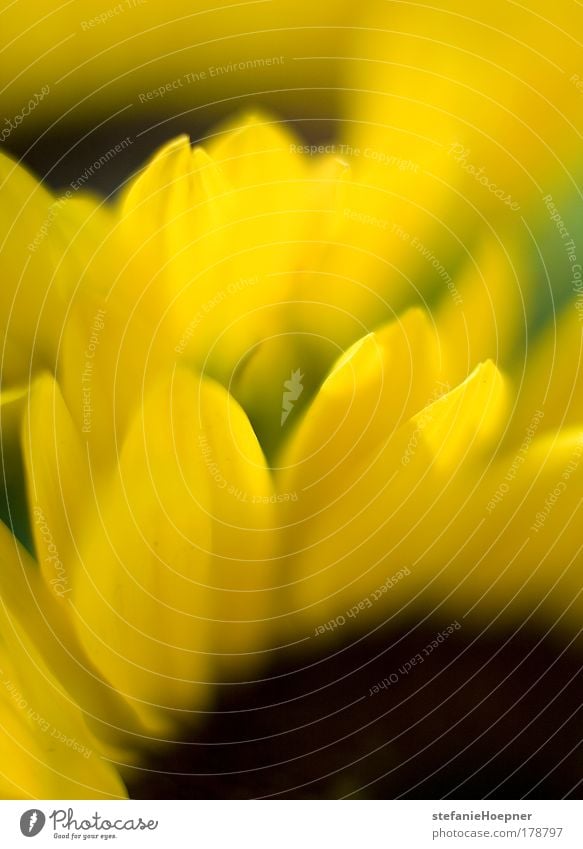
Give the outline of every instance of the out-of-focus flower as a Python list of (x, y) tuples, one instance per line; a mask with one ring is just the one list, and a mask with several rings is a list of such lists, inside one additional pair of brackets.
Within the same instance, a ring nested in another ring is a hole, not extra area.
[[(582, 447), (579, 370), (570, 369), (571, 383), (549, 371), (547, 392), (541, 396), (531, 367), (524, 376), (515, 355), (525, 333), (523, 244), (513, 235), (513, 252), (491, 232), (449, 272), (434, 250), (411, 232), (398, 232), (376, 211), (385, 188), (371, 181), (365, 162), (349, 165), (339, 155), (305, 156), (300, 141), (265, 118), (255, 117), (218, 132), (205, 152), (181, 137), (162, 149), (109, 208), (86, 196), (57, 204), (28, 176), (5, 159), (6, 188), (20, 203), (5, 228), (4, 257), (9, 273), (2, 311), (7, 346), (3, 359), (7, 427), (3, 439), (20, 445), (38, 573), (26, 558), (19, 573), (32, 603), (60, 628), (58, 644), (69, 659), (60, 678), (109, 755), (127, 764), (133, 752), (177, 733), (184, 718), (211, 705), (214, 683), (242, 678), (279, 646), (303, 640), (340, 616), (349, 628), (388, 618), (393, 610), (436, 608), (470, 622), (539, 620), (578, 629), (578, 544), (573, 522), (579, 503)], [(403, 277), (393, 247), (400, 242), (415, 250), (428, 268), (416, 278)], [(581, 350), (577, 313), (571, 306), (562, 319), (573, 361)], [(43, 630), (28, 635), (56, 675), (57, 659)], [(406, 567), (408, 576), (384, 594), (392, 574)]]

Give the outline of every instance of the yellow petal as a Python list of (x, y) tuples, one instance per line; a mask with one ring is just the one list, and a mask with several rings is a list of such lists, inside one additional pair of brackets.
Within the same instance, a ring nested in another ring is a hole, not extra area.
[[(254, 312), (256, 308), (269, 307), (271, 282), (265, 281), (266, 263), (256, 257), (256, 242), (260, 253), (271, 224), (258, 221), (258, 214), (238, 195), (239, 187), (230, 185), (218, 163), (201, 148), (191, 148), (187, 137), (180, 137), (162, 148), (131, 184), (122, 201), (119, 211), (119, 230), (124, 242), (130, 247), (129, 257), (119, 273), (112, 295), (112, 305), (125, 320), (117, 354), (129, 363), (127, 367), (118, 362), (122, 397), (134, 394), (127, 378), (137, 350), (152, 371), (160, 361), (165, 367), (174, 359), (189, 363), (227, 384), (239, 358), (260, 335), (266, 320)], [(273, 248), (267, 236), (268, 250)], [(281, 214), (276, 221), (283, 225)]]
[[(377, 446), (388, 439), (416, 413), (447, 389), (440, 366), (440, 352), (435, 331), (426, 313), (420, 310), (411, 310), (402, 317), (357, 342), (342, 355), (329, 374), (283, 454), (281, 465), (292, 469), (291, 474), (295, 479), (301, 477), (303, 486), (307, 487), (330, 476), (335, 479), (340, 465), (355, 464), (374, 451)], [(285, 480), (288, 474), (283, 470), (282, 475)]]
[(16, 386), (0, 394), (0, 443), (2, 460), (0, 465), (2, 480), (0, 487), (0, 517), (22, 540), (27, 542), (29, 533), (26, 522), (27, 508), (26, 494), (23, 482), (22, 458), (20, 448), (20, 432), (28, 391), (25, 387)]
[(69, 284), (66, 296), (67, 310), (59, 336), (59, 358), (57, 375), (67, 406), (93, 460), (97, 475), (110, 471), (115, 460), (117, 444), (122, 440), (141, 396), (142, 388), (134, 375), (143, 373), (145, 381), (154, 379), (163, 365), (172, 361), (173, 354), (169, 339), (157, 351), (155, 338), (160, 309), (142, 301), (139, 295), (142, 278), (130, 264), (130, 248), (113, 213), (96, 207), (91, 211), (91, 200), (80, 197), (63, 207), (63, 229), (73, 236), (64, 264), (63, 275), (74, 279), (74, 285)]
[(57, 384), (52, 376), (46, 373), (37, 378), (31, 389), (27, 413), (22, 429), (24, 462), (28, 484), (29, 511), (36, 555), (42, 572), (55, 597), (63, 602), (71, 592), (74, 578), (70, 571), (75, 553), (76, 539), (92, 486), (91, 473), (86, 452), (67, 409)]
[[(310, 335), (292, 331), (281, 324), (284, 319), (281, 309), (273, 308), (272, 334), (251, 348), (247, 357), (242, 359), (229, 385), (229, 390), (246, 411), (267, 457), (272, 460), (277, 457), (282, 445), (301, 418), (304, 409), (318, 388), (322, 378), (322, 369), (329, 355), (319, 339)], [(291, 380), (295, 384), (290, 393), (288, 385)]]
[(278, 586), (281, 572), (280, 562), (276, 555), (273, 524), (275, 505), (282, 502), (286, 494), (275, 492), (262, 449), (243, 410), (221, 386), (209, 381), (201, 385), (199, 433), (197, 443), (205, 467), (204, 472), (210, 483), (213, 555), (210, 579), (209, 603), (213, 612), (212, 644), (217, 654), (218, 669), (232, 676), (242, 675), (262, 658), (260, 653), (268, 648), (272, 642), (270, 618), (273, 612), (272, 588)]
[[(350, 177), (345, 180), (340, 211), (342, 225), (327, 255), (325, 270), (332, 280), (336, 276), (340, 282), (333, 286), (324, 279), (320, 285), (325, 298), (331, 298), (350, 313), (355, 312), (372, 330), (408, 306), (426, 306), (435, 292), (442, 292), (444, 277), (454, 276), (460, 252), (459, 233), (453, 233), (448, 205), (450, 199), (444, 196), (443, 183), (436, 180), (428, 163), (421, 164), (409, 154), (398, 155), (370, 141), (339, 146), (343, 159), (350, 167)], [(352, 289), (352, 299), (340, 300), (340, 292)], [(450, 175), (446, 173), (440, 177), (445, 181)]]
[(57, 670), (67, 688), (87, 714), (88, 720), (103, 740), (112, 746), (123, 747), (133, 746), (135, 741), (130, 736), (137, 728), (137, 720), (122, 696), (114, 691), (106, 675), (102, 677), (80, 644), (73, 627), (74, 612), (71, 603), (76, 580), (77, 548), (96, 507), (93, 491), (94, 484), (88, 457), (54, 379), (46, 374), (39, 377), (33, 386), (22, 428), (22, 452), (33, 540), (40, 570), (0, 524), (0, 544), (5, 563), (0, 592), (33, 636), (51, 669)]
[[(209, 144), (209, 153), (221, 166), (231, 185), (241, 188), (254, 188), (259, 196), (254, 205), (273, 203), (274, 208), (284, 209), (286, 192), (294, 191), (294, 183), (306, 176), (307, 170), (306, 161), (296, 148), (300, 147), (300, 139), (280, 123), (266, 114), (254, 113), (237, 118), (218, 130)], [(260, 187), (271, 190), (259, 192)]]
[(522, 442), (534, 416), (538, 422), (537, 429), (543, 430), (580, 425), (583, 421), (583, 326), (573, 305), (569, 305), (529, 345), (526, 358), (516, 364), (513, 375), (517, 393), (517, 401), (506, 443), (509, 451), (515, 443)]
[(532, 270), (526, 267), (524, 246), (509, 237), (503, 242), (488, 237), (460, 266), (456, 275), (445, 280), (441, 303), (436, 309), (435, 321), (438, 328), (444, 359), (444, 366), (453, 385), (462, 380), (483, 360), (492, 359), (506, 366), (523, 347), (527, 334), (528, 308), (531, 298), (532, 286), (528, 283), (532, 278)]
[(24, 380), (39, 367), (55, 369), (62, 330), (72, 294), (86, 283), (95, 264), (94, 255), (99, 253), (104, 235), (112, 223), (101, 201), (85, 196), (75, 196), (71, 189), (62, 198), (56, 198), (21, 167), (0, 153), (0, 259), (5, 272), (5, 284), (0, 295), (0, 330), (7, 346), (2, 359), (2, 379), (5, 386)]
[(9, 445), (18, 438), (22, 416), (28, 392), (29, 391), (21, 386), (19, 387), (14, 387), (0, 394), (0, 419), (2, 435)]
[(3, 605), (0, 609), (0, 738), (1, 763), (0, 774), (0, 797), (5, 798), (69, 799), (126, 798), (126, 791), (116, 769), (103, 755), (96, 739), (90, 732), (78, 707), (43, 661), (38, 651), (25, 632), (17, 627)]
[[(382, 298), (391, 292), (391, 307), (399, 304), (396, 278), (402, 278), (386, 260), (393, 247), (388, 247), (387, 221), (368, 216), (366, 224), (354, 223), (360, 206), (369, 213), (372, 203), (378, 215), (389, 194), (375, 184), (363, 185), (360, 174), (354, 178), (348, 163), (336, 144), (309, 145), (265, 115), (252, 115), (235, 120), (209, 146), (209, 152), (220, 164), (235, 189), (234, 200), (241, 211), (238, 223), (241, 245), (245, 246), (242, 260), (269, 276), (272, 296), (290, 299), (284, 306), (283, 325), (287, 331), (319, 335), (344, 348), (369, 328), (391, 315), (391, 309)], [(328, 351), (328, 366), (335, 356)]]
[(0, 523), (0, 550), (3, 566), (0, 589), (3, 600), (35, 645), (47, 666), (63, 685), (83, 711), (88, 724), (96, 735), (110, 751), (126, 750), (136, 743), (133, 735), (138, 727), (137, 720), (128, 706), (107, 680), (101, 677), (92, 660), (84, 652), (73, 630), (71, 616), (66, 614), (40, 577), (36, 565), (10, 534), (4, 525)]
[(460, 451), (460, 446), (466, 446), (467, 450), (482, 451), (485, 446), (494, 444), (501, 431), (501, 427), (508, 409), (508, 394), (506, 382), (491, 360), (478, 366), (464, 382), (446, 395), (436, 401), (426, 410), (413, 417), (412, 422), (415, 427), (423, 427), (428, 418), (432, 425), (424, 430), (424, 441), (433, 455), (435, 465), (444, 471), (456, 471), (456, 464), (465, 457)]
[[(346, 616), (346, 610), (372, 594), (402, 568), (407, 568), (415, 577), (401, 583), (399, 594), (391, 595), (393, 602), (413, 599), (428, 577), (413, 569), (419, 554), (438, 540), (471, 476), (485, 463), (504, 425), (505, 391), (501, 377), (493, 365), (487, 363), (480, 367), (461, 385), (423, 409), (379, 445), (372, 441), (368, 452), (362, 451), (357, 465), (347, 456), (339, 455), (335, 472), (319, 479), (306, 470), (307, 462), (285, 473), (288, 485), (297, 487), (299, 497), (287, 512), (286, 548), (290, 553), (288, 606), (284, 626), (307, 633), (338, 615)], [(375, 616), (387, 615), (382, 606), (377, 606)], [(336, 422), (331, 414), (328, 431)], [(355, 430), (353, 436), (356, 443), (360, 434)]]
[(243, 412), (218, 385), (178, 369), (171, 379), (160, 380), (145, 396), (143, 407), (132, 424), (120, 453), (119, 468), (98, 492), (99, 510), (91, 515), (80, 540), (72, 597), (76, 627), (86, 651), (116, 688), (129, 699), (150, 732), (171, 732), (176, 723), (208, 705), (212, 681), (249, 665), (255, 651), (263, 648), (272, 574), (269, 527), (271, 485), (261, 451)]
[(50, 193), (25, 170), (2, 153), (0, 159), (0, 262), (3, 268), (3, 283), (0, 295), (0, 334), (8, 343), (8, 349), (2, 358), (2, 379), (4, 387), (24, 380), (37, 364), (54, 362), (55, 347), (54, 327), (60, 324), (61, 314), (53, 280), (54, 260), (49, 238), (58, 214), (58, 207)]
[(576, 530), (580, 518), (583, 463), (583, 434), (579, 428), (527, 438), (502, 455), (478, 477), (474, 475), (464, 491), (452, 492), (451, 507), (452, 521), (439, 538), (420, 555), (415, 568), (421, 575), (434, 576), (432, 592), (451, 612), (458, 611), (473, 628), (491, 622), (494, 629), (519, 623), (527, 630), (547, 628), (554, 634), (578, 634), (581, 620), (580, 578), (581, 568), (580, 537)]
[(209, 295), (208, 269), (220, 261), (223, 235), (220, 228), (226, 225), (230, 202), (230, 186), (217, 166), (200, 147), (191, 148), (188, 136), (181, 136), (162, 147), (130, 184), (123, 197), (119, 208), (121, 232), (133, 250), (129, 269), (124, 271), (121, 285), (132, 288), (135, 300), (145, 296), (164, 310), (177, 307), (171, 302), (181, 295), (184, 308), (184, 290), (188, 293), (190, 302), (198, 308)]

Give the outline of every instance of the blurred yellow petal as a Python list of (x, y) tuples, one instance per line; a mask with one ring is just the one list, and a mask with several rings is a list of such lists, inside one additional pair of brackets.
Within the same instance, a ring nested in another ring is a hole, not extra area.
[(307, 162), (297, 149), (300, 145), (300, 138), (284, 126), (266, 114), (251, 113), (229, 122), (224, 128), (219, 128), (208, 144), (209, 154), (221, 167), (231, 184), (242, 188), (265, 187), (273, 184), (270, 196), (265, 192), (253, 200), (253, 205), (273, 203), (274, 207), (284, 208), (286, 192), (294, 192), (294, 183), (307, 175)]
[[(453, 275), (462, 245), (449, 209), (449, 198), (444, 191), (444, 184), (449, 178), (447, 170), (436, 179), (426, 162), (422, 164), (408, 153), (398, 155), (379, 140), (373, 146), (364, 142), (336, 146), (342, 158), (350, 168), (350, 178), (345, 180), (340, 211), (341, 227), (326, 257), (326, 272), (341, 279), (341, 287), (346, 288), (345, 278), (358, 284), (353, 286), (358, 315), (366, 321), (371, 329), (410, 305), (427, 307), (428, 299), (436, 292), (442, 292), (444, 275)], [(350, 310), (348, 299), (344, 305)]]
[(115, 767), (102, 755), (98, 742), (89, 731), (80, 710), (42, 660), (36, 648), (22, 630), (18, 630), (3, 606), (0, 610), (0, 740), (1, 763), (0, 774), (0, 794), (1, 798), (74, 799), (113, 799), (126, 797), (126, 791)]
[[(90, 276), (87, 259), (98, 250), (105, 233), (111, 228), (111, 217), (101, 202), (86, 195), (74, 197), (71, 191), (60, 198), (54, 196), (23, 168), (4, 155), (0, 153), (0, 230), (3, 234), (0, 246), (0, 260), (5, 271), (5, 280), (0, 297), (0, 329), (5, 345), (2, 361), (2, 380), (5, 387), (25, 380), (39, 368), (55, 369), (63, 326), (72, 295), (79, 288), (87, 287)], [(95, 277), (89, 282), (95, 286)]]
[(54, 593), (40, 576), (37, 565), (11, 535), (5, 526), (0, 523), (0, 553), (2, 560), (2, 572), (0, 578), (0, 593), (11, 614), (34, 643), (44, 662), (83, 711), (88, 725), (110, 751), (124, 751), (135, 742), (132, 737), (138, 727), (136, 719), (129, 707), (106, 679), (102, 678), (90, 658), (85, 654), (73, 629), (71, 618), (57, 601)]
[[(196, 250), (204, 255), (205, 241), (221, 222), (221, 197), (229, 192), (229, 186), (214, 163), (200, 147), (191, 148), (188, 136), (181, 136), (162, 147), (130, 184), (123, 197), (120, 211), (124, 232), (136, 248), (144, 241), (146, 254), (162, 261), (160, 287), (167, 277), (175, 289), (189, 282), (186, 268), (181, 276), (182, 266), (196, 257), (191, 247), (192, 242), (202, 240), (202, 246)], [(142, 286), (144, 281), (134, 281)], [(213, 247), (217, 248), (215, 236)], [(199, 269), (194, 265), (193, 272)]]
[[(417, 547), (439, 535), (450, 514), (449, 489), (464, 487), (469, 469), (482, 466), (503, 428), (507, 400), (504, 382), (492, 363), (481, 364), (463, 384), (431, 402), (431, 381), (421, 378), (425, 391), (409, 399), (395, 392), (396, 410), (389, 390), (376, 410), (379, 389), (369, 377), (370, 398), (366, 394), (367, 373), (375, 364), (374, 347), (368, 356), (364, 344), (361, 359), (358, 350), (353, 354), (354, 376), (342, 375), (351, 368), (350, 358), (328, 380), (338, 387), (337, 394), (326, 391), (326, 383), (313, 405), (317, 416), (310, 427), (311, 410), (307, 410), (304, 426), (299, 430), (278, 480), (298, 490), (299, 498), (285, 513), (286, 541), (290, 554), (290, 598), (296, 614), (287, 616), (287, 628), (318, 626), (373, 591), (388, 577), (388, 570), (412, 565)], [(336, 428), (341, 403), (348, 407), (347, 428), (337, 446)], [(361, 398), (351, 407), (350, 400), (356, 388), (364, 385)], [(433, 382), (433, 398), (448, 388)], [(427, 535), (417, 530), (420, 516), (428, 526)], [(357, 450), (349, 449), (350, 433)], [(426, 362), (420, 356), (419, 374)], [(407, 416), (403, 420), (400, 404)], [(373, 437), (366, 438), (369, 427)]]
[(0, 472), (1, 476), (0, 491), (0, 517), (22, 539), (26, 539), (28, 534), (26, 524), (27, 506), (25, 489), (23, 481), (22, 459), (20, 449), (20, 430), (28, 393), (28, 387), (15, 386), (0, 393), (0, 445), (1, 455)]
[[(258, 300), (258, 290), (265, 294), (264, 265), (253, 256), (253, 245), (246, 242), (244, 237), (258, 231), (250, 204), (239, 205), (238, 187), (227, 180), (218, 162), (201, 148), (191, 148), (187, 137), (164, 146), (131, 185), (121, 208), (121, 229), (135, 245), (135, 252), (119, 286), (138, 287), (132, 298), (147, 321), (156, 320), (156, 333), (151, 342), (150, 358), (155, 359), (157, 350), (193, 363), (210, 375), (225, 380), (230, 376), (233, 364), (249, 342), (257, 338), (260, 318), (252, 314)], [(249, 216), (253, 220), (254, 229), (245, 224)], [(252, 321), (246, 318), (248, 312), (253, 315)], [(268, 221), (264, 227), (270, 233)]]
[(569, 305), (529, 344), (526, 360), (516, 364), (513, 375), (517, 391), (517, 403), (508, 435), (507, 446), (522, 440), (532, 418), (538, 411), (542, 412), (541, 429), (565, 428), (583, 424), (583, 326), (573, 305)]

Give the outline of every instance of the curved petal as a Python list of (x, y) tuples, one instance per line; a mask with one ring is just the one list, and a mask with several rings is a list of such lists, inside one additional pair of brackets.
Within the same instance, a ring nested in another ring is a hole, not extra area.
[[(80, 536), (72, 597), (76, 628), (86, 650), (111, 683), (131, 701), (150, 733), (167, 732), (190, 712), (204, 709), (211, 696), (210, 683), (224, 672), (238, 671), (264, 643), (265, 618), (269, 611), (270, 561), (266, 560), (271, 542), (268, 534), (271, 485), (259, 447), (243, 412), (218, 385), (178, 369), (170, 378), (161, 379), (146, 395), (120, 452), (119, 468), (97, 493), (97, 505)], [(268, 501), (255, 503), (254, 496)]]
[(36, 556), (45, 579), (55, 596), (64, 602), (72, 591), (74, 576), (69, 573), (75, 554), (76, 539), (91, 491), (91, 478), (88, 458), (55, 379), (45, 372), (35, 380), (31, 388), (27, 412), (22, 428), (24, 462), (28, 488), (29, 510)]
[(111, 226), (111, 220), (101, 201), (86, 195), (75, 197), (70, 189), (61, 199), (53, 196), (35, 178), (4, 154), (0, 154), (0, 262), (4, 270), (4, 283), (0, 296), (0, 332), (5, 341), (1, 358), (1, 373), (4, 386), (24, 381), (39, 367), (55, 370), (63, 327), (72, 295), (82, 283), (90, 277), (89, 269), (94, 268), (93, 255), (99, 251), (105, 234)]
[(138, 727), (136, 718), (128, 706), (107, 680), (101, 677), (93, 662), (84, 652), (74, 632), (71, 616), (64, 613), (63, 609), (40, 576), (36, 565), (3, 524), (0, 523), (0, 556), (2, 560), (2, 571), (0, 575), (0, 596), (22, 631), (26, 632), (45, 664), (83, 711), (87, 723), (109, 752), (126, 751), (136, 743), (133, 737)]
[(60, 326), (62, 313), (53, 280), (54, 265), (53, 250), (49, 236), (59, 212), (54, 197), (24, 169), (4, 154), (0, 152), (0, 263), (3, 269), (3, 283), (0, 294), (0, 334), (4, 341), (1, 365), (3, 387), (23, 381), (38, 363), (54, 363), (55, 348), (54, 327)]

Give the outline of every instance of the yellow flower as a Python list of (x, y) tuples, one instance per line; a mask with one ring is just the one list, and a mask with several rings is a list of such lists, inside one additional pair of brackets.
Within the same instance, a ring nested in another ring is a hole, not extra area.
[[(104, 754), (125, 764), (148, 747), (179, 733), (183, 719), (212, 705), (215, 683), (246, 678), (274, 648), (335, 629), (340, 618), (350, 628), (385, 619), (398, 609), (438, 609), (471, 625), (535, 618), (573, 632), (578, 626), (578, 550), (574, 519), (579, 502), (583, 447), (580, 370), (575, 367), (581, 330), (572, 305), (560, 320), (566, 344), (564, 373), (549, 369), (544, 387), (538, 382), (552, 339), (523, 368), (525, 243), (513, 232), (511, 257), (504, 242), (488, 233), (451, 275), (426, 244), (411, 245), (421, 259), (417, 279), (403, 278), (395, 265), (394, 244), (405, 241), (377, 211), (386, 189), (371, 181), (366, 163), (349, 165), (336, 155), (306, 157), (297, 138), (257, 115), (218, 132), (204, 151), (179, 138), (163, 147), (110, 208), (85, 196), (58, 205), (22, 171), (3, 159), (7, 190), (21, 202), (2, 249), (10, 275), (1, 311), (8, 349), (4, 364), (3, 441), (23, 465), (37, 570), (27, 557), (11, 567), (19, 577), (19, 626), (28, 630), (25, 603), (47, 615), (44, 630), (34, 617), (27, 637), (88, 723)], [(387, 594), (387, 584), (398, 571), (404, 575)], [(52, 790), (71, 796), (69, 783)], [(28, 784), (30, 795), (47, 791)]]

